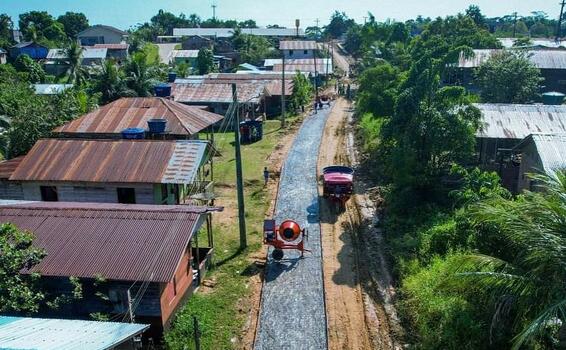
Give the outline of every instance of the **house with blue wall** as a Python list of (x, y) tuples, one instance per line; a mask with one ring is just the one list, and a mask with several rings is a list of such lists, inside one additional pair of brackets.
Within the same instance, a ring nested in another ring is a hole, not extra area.
[(15, 60), (19, 55), (25, 54), (36, 60), (44, 59), (48, 56), (49, 48), (43, 45), (36, 43), (32, 41), (27, 42), (23, 42), (15, 45), (10, 48), (10, 57)]

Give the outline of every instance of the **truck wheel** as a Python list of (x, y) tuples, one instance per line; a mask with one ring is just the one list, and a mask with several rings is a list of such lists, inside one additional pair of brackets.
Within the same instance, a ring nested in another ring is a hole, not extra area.
[(277, 261), (281, 260), (283, 258), (284, 254), (283, 250), (279, 249), (274, 249), (272, 253), (272, 258)]

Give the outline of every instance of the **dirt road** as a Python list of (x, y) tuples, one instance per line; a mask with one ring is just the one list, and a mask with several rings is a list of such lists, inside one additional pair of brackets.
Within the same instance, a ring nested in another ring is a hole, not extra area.
[[(349, 349), (401, 349), (395, 339), (398, 332), (396, 315), (383, 278), (388, 267), (380, 265), (382, 259), (373, 252), (381, 250), (380, 241), (374, 239), (374, 233), (366, 222), (374, 216), (374, 204), (367, 195), (368, 191), (364, 188), (359, 187), (357, 193), (347, 204), (346, 211), (337, 215), (334, 209), (321, 199), (320, 209), (325, 297), (329, 342), (328, 346), (330, 350)], [(351, 158), (355, 157), (348, 124), (351, 113), (351, 104), (343, 99), (339, 99), (328, 119), (320, 148), (318, 166), (320, 175), (322, 167), (332, 164), (351, 164)]]

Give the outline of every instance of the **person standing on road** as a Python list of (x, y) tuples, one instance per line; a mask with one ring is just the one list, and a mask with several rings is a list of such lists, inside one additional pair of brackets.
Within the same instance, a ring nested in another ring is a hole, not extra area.
[(264, 167), (263, 173), (264, 181), (264, 186), (266, 186), (268, 182), (269, 178), (269, 172), (267, 168), (268, 167)]

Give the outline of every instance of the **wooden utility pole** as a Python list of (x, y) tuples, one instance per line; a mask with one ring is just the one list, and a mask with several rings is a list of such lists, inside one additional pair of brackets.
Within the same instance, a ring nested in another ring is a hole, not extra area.
[(131, 296), (130, 288), (128, 288), (127, 291), (128, 312), (129, 313), (130, 323), (135, 323), (135, 318), (133, 310), (133, 300)]
[(560, 5), (561, 5), (560, 15), (558, 20), (556, 32), (556, 36), (555, 40), (558, 41), (561, 39), (561, 27), (562, 23), (564, 6), (565, 6), (566, 2), (565, 0), (563, 0)]
[[(319, 98), (318, 91), (317, 62), (316, 58), (318, 46), (318, 42), (315, 41), (315, 46), (313, 50), (314, 68), (314, 77), (315, 97), (315, 111), (314, 109), (315, 114), (317, 113), (318, 105)], [(317, 27), (318, 25), (318, 18), (317, 20)]]
[(282, 81), (281, 102), (281, 127), (285, 127), (286, 125), (286, 118), (285, 91), (285, 55), (283, 52), (282, 61)]
[(235, 149), (236, 171), (237, 196), (238, 202), (239, 228), (240, 238), (240, 249), (245, 249), (247, 246), (247, 242), (245, 220), (244, 194), (243, 189), (243, 179), (240, 144), (239, 111), (239, 106), (237, 96), (236, 84), (232, 83), (233, 105), (234, 103), (233, 116), (234, 120), (233, 125), (235, 137)]
[(193, 316), (193, 324), (194, 332), (195, 348), (196, 350), (200, 350), (200, 338), (201, 334), (198, 321), (199, 320), (195, 317), (197, 316)]

